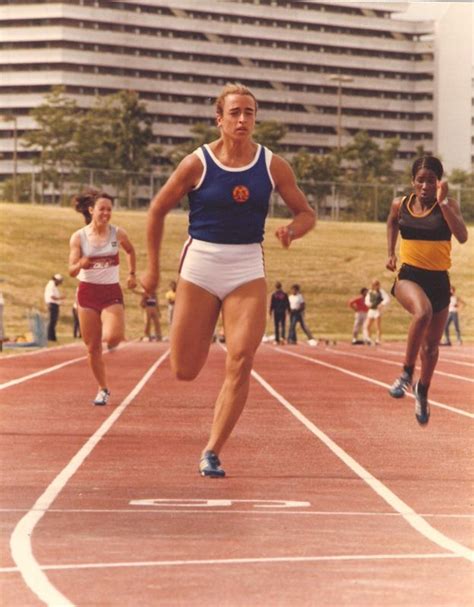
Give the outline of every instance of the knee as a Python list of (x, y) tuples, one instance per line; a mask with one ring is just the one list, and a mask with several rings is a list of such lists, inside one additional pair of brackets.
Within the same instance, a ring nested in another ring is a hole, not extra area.
[(239, 378), (247, 376), (250, 374), (252, 368), (254, 357), (254, 352), (241, 351), (229, 355), (227, 360), (226, 367), (227, 374)]
[(86, 344), (89, 355), (93, 357), (96, 356), (100, 356), (102, 352), (102, 345), (101, 341), (100, 341), (95, 340), (91, 341)]
[(421, 306), (415, 310), (413, 316), (415, 322), (422, 325), (426, 325), (430, 323), (433, 315), (431, 306)]
[(188, 381), (188, 382), (192, 381), (197, 377), (198, 373), (199, 372), (191, 369), (180, 368), (176, 368), (178, 369), (173, 369), (173, 372), (176, 379), (180, 381)]
[(107, 339), (106, 340), (106, 341), (108, 348), (114, 348), (118, 346), (122, 340), (122, 337), (120, 336), (113, 336)]
[(195, 365), (185, 364), (185, 363), (174, 360), (171, 358), (170, 364), (172, 372), (175, 378), (180, 381), (192, 381), (199, 375), (200, 368)]
[(433, 343), (427, 342), (429, 343), (424, 343), (421, 349), (421, 354), (426, 358), (432, 359), (436, 359), (438, 356), (439, 352), (439, 348), (438, 343)]

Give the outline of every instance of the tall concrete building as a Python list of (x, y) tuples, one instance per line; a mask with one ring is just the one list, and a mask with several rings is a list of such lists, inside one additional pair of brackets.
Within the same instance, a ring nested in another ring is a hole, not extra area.
[(91, 107), (95, 95), (104, 95), (123, 89), (137, 90), (154, 118), (156, 141), (162, 146), (172, 146), (189, 139), (190, 127), (197, 122), (214, 123), (213, 100), (226, 81), (240, 81), (252, 87), (259, 101), (259, 120), (279, 120), (289, 128), (284, 141), (284, 152), (291, 155), (303, 147), (320, 154), (347, 143), (361, 128), (382, 143), (384, 139), (399, 136), (401, 143), (397, 162), (400, 169), (412, 158), (417, 145), (434, 152), (434, 42), (424, 37), (434, 32), (434, 23), (402, 20), (395, 15), (406, 10), (406, 2), (369, 2), (270, 0), (69, 0), (63, 2), (4, 0), (0, 3), (0, 115), (0, 177), (12, 173), (16, 130), (18, 171), (30, 171), (33, 151), (21, 148), (22, 133), (35, 127), (28, 111), (41, 103), (52, 85), (62, 85), (81, 107)]

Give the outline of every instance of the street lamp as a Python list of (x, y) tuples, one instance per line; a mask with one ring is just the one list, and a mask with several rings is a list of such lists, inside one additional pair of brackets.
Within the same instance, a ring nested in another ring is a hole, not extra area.
[(342, 120), (341, 118), (342, 112), (342, 84), (351, 82), (355, 79), (349, 76), (335, 74), (328, 77), (332, 81), (337, 82), (338, 86), (337, 116), (337, 129), (338, 141), (337, 148), (339, 152), (341, 148), (341, 142), (342, 128), (341, 124)]
[(13, 139), (14, 143), (13, 158), (13, 202), (18, 202), (17, 189), (17, 138), (18, 140), (17, 131), (17, 118), (14, 114), (4, 115), (3, 120), (5, 122), (13, 122), (14, 126), (14, 135)]

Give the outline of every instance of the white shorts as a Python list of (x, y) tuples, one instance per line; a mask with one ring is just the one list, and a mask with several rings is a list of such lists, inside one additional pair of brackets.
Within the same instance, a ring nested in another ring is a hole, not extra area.
[(184, 279), (208, 291), (222, 301), (228, 295), (233, 291), (244, 284), (260, 278), (265, 278), (263, 249), (261, 243), (243, 244), (219, 244), (194, 239), (190, 237), (185, 244), (181, 254), (179, 274)]
[(367, 313), (367, 318), (370, 319), (378, 319), (381, 315), (381, 314), (380, 310), (376, 309), (369, 309)]

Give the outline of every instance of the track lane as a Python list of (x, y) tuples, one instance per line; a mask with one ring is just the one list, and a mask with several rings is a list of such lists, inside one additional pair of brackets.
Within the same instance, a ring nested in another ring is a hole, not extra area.
[[(248, 605), (249, 592), (254, 605), (267, 605), (270, 599), (285, 601), (279, 604), (311, 605), (318, 585), (326, 590), (319, 605), (378, 605), (377, 598), (393, 590), (393, 571), (405, 582), (397, 592), (395, 605), (407, 604), (407, 597), (432, 600), (431, 605), (447, 594), (438, 579), (449, 584), (454, 569), (465, 580), (465, 564), (442, 556), (429, 542), (424, 543), (397, 517), (387, 516), (387, 507), (277, 404), (265, 391), (252, 383), (249, 405), (222, 459), (231, 476), (222, 483), (197, 477), (197, 455), (206, 438), (213, 405), (222, 377), (223, 355), (214, 349), (204, 375), (191, 385), (174, 382), (165, 368), (160, 371), (82, 465), (35, 531), (35, 551), (40, 562), (52, 566), (71, 563), (71, 544), (79, 554), (71, 564), (104, 565), (118, 563), (117, 571), (89, 568), (47, 572), (49, 577), (77, 603), (109, 601), (111, 596), (120, 597), (120, 605), (136, 604), (137, 597), (166, 597), (166, 605), (203, 604)], [(308, 497), (312, 507), (303, 513), (230, 512), (226, 510), (190, 512), (131, 508), (130, 502), (133, 497), (223, 498), (289, 499), (294, 496)], [(302, 363), (282, 366), (261, 349), (263, 366), (277, 372), (292, 400), (313, 400), (322, 388)], [(339, 420), (346, 438), (360, 429), (358, 420)], [(414, 569), (409, 556), (424, 563), (416, 579), (405, 571)], [(209, 569), (219, 568), (219, 585), (209, 585)], [(447, 596), (462, 600), (463, 584)], [(303, 559), (296, 564), (288, 558), (295, 554)], [(387, 545), (387, 538), (397, 538), (397, 545)], [(318, 407), (331, 409), (331, 402), (320, 403)], [(138, 573), (132, 562), (143, 563)], [(91, 553), (98, 559), (90, 563)], [(120, 512), (110, 512), (111, 505)]]

